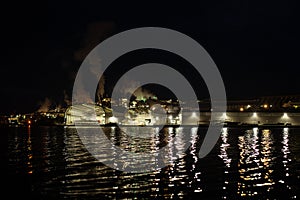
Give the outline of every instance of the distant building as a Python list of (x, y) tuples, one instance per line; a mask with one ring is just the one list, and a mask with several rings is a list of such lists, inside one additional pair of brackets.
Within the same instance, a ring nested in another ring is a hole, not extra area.
[(105, 116), (106, 116), (104, 111), (102, 107), (92, 104), (80, 104), (78, 105), (73, 105), (67, 108), (65, 114), (65, 124), (68, 125), (75, 125), (75, 121), (76, 122), (84, 124), (92, 124), (96, 122), (96, 123), (101, 124), (106, 124), (107, 121)]

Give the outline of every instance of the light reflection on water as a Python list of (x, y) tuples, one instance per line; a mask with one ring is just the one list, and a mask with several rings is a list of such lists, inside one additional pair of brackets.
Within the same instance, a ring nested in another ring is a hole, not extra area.
[(238, 194), (242, 196), (253, 196), (258, 195), (260, 188), (258, 187), (268, 187), (265, 189), (269, 192), (271, 189), (275, 189), (272, 186), (274, 183), (272, 179), (273, 165), (272, 159), (274, 158), (272, 154), (273, 154), (274, 148), (270, 132), (270, 130), (266, 129), (261, 130), (261, 140), (259, 143), (258, 130), (259, 129), (253, 128), (253, 130), (247, 130), (245, 135), (239, 137), (240, 158), (239, 167), (240, 167), (239, 172), (241, 181), (238, 184)]
[[(159, 134), (156, 127), (147, 127), (146, 132), (141, 135), (135, 134), (135, 127), (128, 127), (128, 135), (116, 128), (106, 127), (104, 132), (113, 143), (128, 151), (139, 152), (151, 152), (163, 147), (168, 143), (173, 144), (167, 149), (166, 160), (173, 160), (172, 164), (162, 169), (152, 172), (135, 174), (131, 174), (115, 170), (101, 163), (90, 154), (84, 147), (75, 129), (58, 127), (29, 127), (4, 130), (9, 134), (8, 153), (10, 173), (25, 174), (29, 180), (31, 193), (44, 198), (105, 199), (164, 198), (168, 199), (187, 198), (196, 193), (198, 198), (229, 199), (239, 199), (244, 197), (254, 199), (275, 199), (284, 194), (286, 199), (295, 198), (299, 189), (298, 183), (300, 178), (299, 165), (299, 152), (300, 129), (292, 128), (274, 128), (270, 129), (256, 128), (222, 128), (220, 139), (210, 154), (205, 158), (199, 160), (198, 153), (207, 129), (192, 127), (165, 128)], [(176, 150), (184, 148), (187, 141), (191, 145), (179, 160), (175, 154)], [(103, 152), (99, 157), (113, 161), (113, 155), (109, 155)], [(117, 153), (110, 149), (106, 152)], [(108, 141), (96, 141), (104, 143)], [(187, 133), (189, 137), (185, 137)], [(127, 165), (131, 163), (123, 163)]]

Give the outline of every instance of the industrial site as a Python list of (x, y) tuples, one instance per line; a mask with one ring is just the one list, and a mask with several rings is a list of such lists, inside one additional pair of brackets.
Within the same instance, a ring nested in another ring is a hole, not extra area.
[[(0, 121), (2, 126), (47, 126), (51, 125), (62, 126), (85, 125), (96, 125), (111, 126), (115, 125), (132, 126), (145, 126), (168, 125), (176, 126), (179, 125), (208, 125), (211, 123), (218, 123), (218, 120), (211, 122), (211, 113), (213, 110), (210, 106), (211, 104), (209, 100), (198, 100), (199, 107), (190, 107), (190, 102), (181, 102), (177, 100), (160, 100), (154, 96), (147, 98), (138, 98), (131, 100), (124, 98), (116, 101), (109, 98), (104, 98), (101, 102), (95, 103), (89, 103), (77, 104), (51, 109), (49, 108), (30, 113), (21, 113), (2, 116)], [(227, 113), (219, 113), (220, 120), (225, 126), (236, 125), (273, 125), (296, 126), (300, 125), (300, 95), (295, 95), (291, 96), (269, 96), (244, 100), (231, 100), (227, 101)]]

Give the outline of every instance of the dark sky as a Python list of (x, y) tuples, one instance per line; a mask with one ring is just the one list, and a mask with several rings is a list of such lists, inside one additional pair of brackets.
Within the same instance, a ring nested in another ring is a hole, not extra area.
[(157, 26), (177, 30), (191, 37), (200, 43), (208, 52), (221, 72), (229, 98), (251, 98), (263, 95), (300, 94), (300, 78), (299, 51), (300, 39), (298, 6), (294, 2), (284, 1), (258, 2), (233, 0), (216, 3), (209, 1), (195, 5), (173, 4), (166, 5), (145, 3), (141, 5), (107, 5), (97, 1), (93, 2), (83, 1), (79, 3), (69, 2), (50, 1), (41, 5), (26, 2), (22, 3), (14, 2), (7, 6), (7, 13), (1, 15), (2, 49), (2, 60), (0, 86), (1, 90), (0, 113), (21, 112), (31, 112), (38, 109), (40, 103), (47, 97), (58, 104), (64, 100), (64, 93), (70, 94), (77, 69), (87, 53), (97, 44), (109, 36), (128, 29), (147, 26)]

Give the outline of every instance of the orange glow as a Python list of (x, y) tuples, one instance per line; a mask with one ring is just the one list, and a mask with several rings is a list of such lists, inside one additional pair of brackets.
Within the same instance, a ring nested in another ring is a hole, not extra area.
[(30, 121), (29, 119), (28, 124), (31, 124), (31, 120)]

